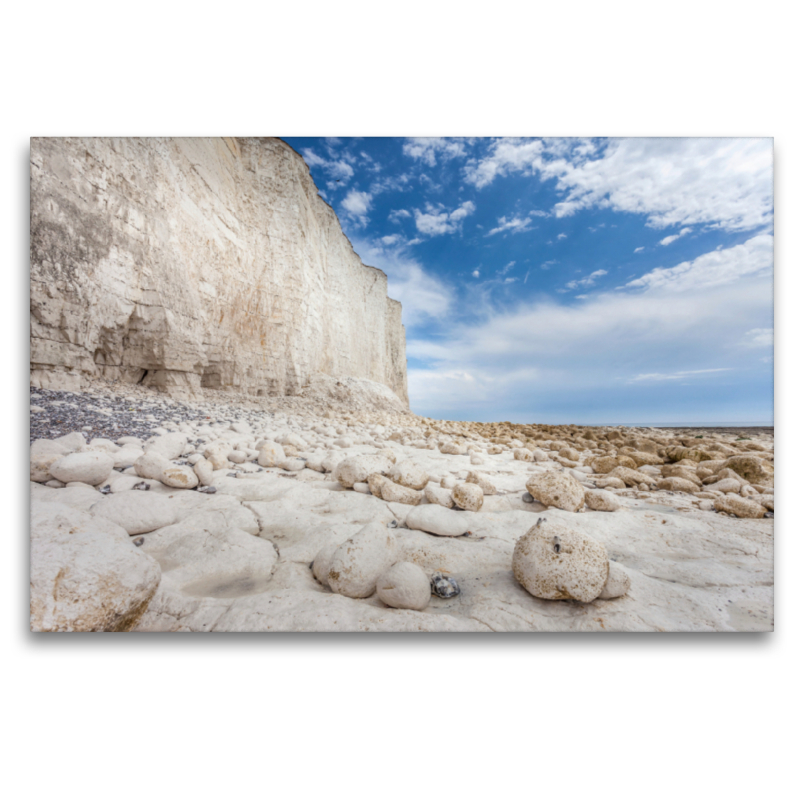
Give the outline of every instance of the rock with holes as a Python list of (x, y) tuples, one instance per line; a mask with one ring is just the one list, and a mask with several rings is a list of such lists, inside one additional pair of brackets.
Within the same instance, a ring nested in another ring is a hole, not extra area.
[(159, 584), (161, 573), (158, 563), (135, 547), (125, 530), (110, 521), (58, 503), (34, 502), (31, 509), (30, 590), (30, 622), (32, 631), (116, 631), (129, 629), (145, 610)]
[(55, 479), (67, 484), (73, 482), (78, 482), (95, 486), (105, 481), (111, 473), (114, 465), (114, 460), (112, 456), (106, 453), (98, 452), (80, 452), (66, 455), (50, 464), (49, 469), (50, 475)]
[(331, 558), (328, 574), (328, 584), (332, 591), (353, 598), (361, 598), (371, 596), (375, 591), (378, 578), (394, 563), (398, 560), (399, 549), (394, 535), (382, 523), (374, 522), (368, 524), (338, 547)]
[(659, 480), (655, 487), (660, 490), (686, 493), (693, 494), (698, 490), (698, 486), (694, 482), (678, 477), (669, 477)]
[(266, 441), (261, 444), (257, 460), (260, 467), (273, 467), (282, 462), (287, 458), (283, 447), (275, 441)]
[(609, 560), (604, 546), (598, 541), (558, 520), (550, 518), (539, 522), (520, 538), (515, 547), (512, 558), (512, 567), (515, 578), (532, 596), (550, 600), (571, 599), (589, 603), (599, 596), (609, 576)]
[(753, 455), (737, 455), (727, 459), (724, 466), (751, 483), (766, 483), (774, 476), (766, 469), (762, 460)]
[(484, 498), (484, 492), (480, 486), (472, 483), (465, 483), (457, 485), (452, 491), (453, 497), (455, 505), (462, 509), (475, 512), (479, 511), (483, 504)]
[(396, 463), (389, 472), (388, 477), (396, 483), (414, 490), (422, 490), (428, 482), (429, 478), (427, 471), (417, 464), (409, 460)]
[(474, 471), (470, 471), (467, 476), (466, 483), (475, 484), (481, 488), (485, 496), (495, 495), (498, 492), (495, 486), (487, 476), (482, 473)]
[(569, 474), (550, 471), (536, 473), (530, 476), (526, 483), (526, 488), (533, 498), (544, 505), (558, 508), (568, 511), (575, 512), (583, 507), (585, 498), (585, 488)]
[(378, 596), (383, 603), (393, 608), (421, 611), (425, 609), (430, 602), (431, 594), (430, 580), (427, 574), (417, 565), (410, 562), (398, 562), (392, 566), (379, 577), (376, 587)]
[(601, 490), (589, 490), (585, 492), (585, 499), (586, 505), (589, 509), (594, 511), (613, 512), (620, 509), (621, 505), (614, 494), (610, 492)]
[(719, 498), (714, 501), (714, 506), (717, 511), (731, 514), (737, 517), (744, 518), (760, 519), (765, 515), (766, 509), (761, 503), (735, 495), (729, 494)]

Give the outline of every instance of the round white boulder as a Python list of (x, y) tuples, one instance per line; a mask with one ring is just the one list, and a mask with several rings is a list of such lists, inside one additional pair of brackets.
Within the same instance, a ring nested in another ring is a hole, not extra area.
[(585, 489), (577, 480), (570, 475), (563, 473), (548, 471), (533, 474), (526, 482), (526, 488), (534, 499), (547, 506), (551, 506), (576, 513), (584, 504), (585, 496)]
[(599, 596), (609, 576), (609, 560), (604, 546), (598, 541), (555, 520), (543, 520), (539, 526), (532, 527), (517, 543), (513, 552), (512, 565), (514, 576), (529, 593), (536, 597), (544, 599), (572, 599), (584, 602), (590, 602)]
[(328, 583), (333, 592), (354, 598), (361, 598), (370, 596), (375, 592), (377, 580), (397, 559), (398, 546), (392, 532), (380, 523), (374, 522), (368, 524), (357, 533), (340, 545), (332, 556), (328, 572)]
[(599, 595), (599, 599), (611, 599), (625, 595), (630, 588), (631, 583), (629, 575), (621, 565), (613, 561), (609, 561), (609, 574), (606, 583)]
[(461, 536), (468, 530), (469, 523), (464, 514), (440, 505), (429, 504), (419, 506), (411, 510), (406, 518), (405, 523), (408, 528), (415, 530), (419, 530), (441, 536)]
[(312, 568), (312, 572), (316, 580), (326, 587), (329, 587), (328, 578), (328, 574), (332, 558), (337, 549), (338, 545), (334, 544), (328, 544), (319, 551), (313, 562)]
[(588, 508), (595, 511), (613, 512), (620, 509), (621, 505), (614, 494), (610, 492), (601, 490), (589, 490), (585, 492), (585, 500)]
[(422, 490), (428, 482), (429, 478), (428, 473), (421, 467), (410, 460), (406, 460), (395, 464), (390, 471), (388, 477), (396, 483), (414, 490)]
[(475, 512), (479, 511), (483, 504), (484, 498), (484, 493), (480, 486), (470, 483), (465, 483), (457, 485), (452, 491), (454, 503), (460, 508), (466, 510)]
[(355, 483), (367, 481), (368, 477), (374, 473), (379, 473), (386, 476), (392, 468), (392, 463), (387, 457), (380, 455), (360, 455), (345, 459), (337, 464), (333, 471), (334, 478), (345, 488), (351, 488)]
[(421, 567), (410, 562), (400, 562), (395, 564), (380, 576), (377, 582), (377, 594), (381, 601), (392, 608), (423, 611), (429, 603), (431, 596), (430, 580)]
[(49, 472), (52, 477), (64, 483), (80, 482), (95, 486), (105, 481), (110, 475), (114, 465), (114, 458), (107, 453), (95, 452), (70, 453), (49, 465)]
[(286, 455), (282, 446), (276, 442), (272, 441), (264, 441), (259, 449), (258, 462), (259, 466), (264, 467), (271, 467), (275, 466), (286, 459)]

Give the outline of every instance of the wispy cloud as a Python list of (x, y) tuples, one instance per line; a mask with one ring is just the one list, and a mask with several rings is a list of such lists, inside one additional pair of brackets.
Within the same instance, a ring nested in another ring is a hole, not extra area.
[(305, 148), (302, 153), (305, 160), (309, 167), (320, 167), (324, 171), (328, 178), (326, 185), (329, 190), (335, 190), (344, 187), (354, 175), (353, 167), (345, 159), (327, 159), (318, 155), (312, 148)]
[(609, 273), (605, 270), (601, 269), (593, 272), (587, 277), (583, 279), (571, 281), (565, 285), (568, 290), (573, 290), (582, 287), (588, 287), (592, 286), (596, 283), (596, 279)]
[(568, 238), (566, 234), (563, 233), (559, 233), (557, 237), (558, 240), (562, 240)]
[(641, 247), (637, 247), (634, 251), (634, 253), (639, 253), (644, 251), (645, 249), (643, 246)]
[(707, 369), (680, 371), (668, 374), (660, 373), (652, 373), (640, 374), (630, 379), (628, 383), (645, 382), (653, 382), (677, 380), (683, 380), (694, 376), (731, 371), (733, 368), (714, 368)]
[(517, 216), (508, 217), (504, 216), (498, 218), (498, 225), (485, 234), (485, 236), (492, 236), (500, 233), (509, 232), (513, 234), (517, 234), (531, 230), (532, 226), (533, 214), (530, 214), (524, 218)]
[(774, 328), (756, 328), (750, 330), (745, 333), (744, 343), (746, 347), (753, 347), (757, 348), (764, 347), (774, 347)]
[(691, 227), (687, 227), (680, 230), (678, 234), (668, 236), (659, 241), (659, 245), (666, 246), (670, 244), (688, 234), (692, 232), (693, 229)]

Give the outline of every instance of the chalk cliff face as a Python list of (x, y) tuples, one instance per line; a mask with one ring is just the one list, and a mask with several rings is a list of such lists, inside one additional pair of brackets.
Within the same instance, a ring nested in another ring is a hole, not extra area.
[(31, 140), (31, 383), (40, 388), (79, 389), (82, 377), (96, 375), (183, 393), (201, 388), (231, 389), (256, 395), (295, 394), (307, 385), (312, 375), (365, 378), (388, 386), (407, 404), (405, 336), (399, 303), (387, 297), (386, 274), (363, 264), (344, 235), (334, 212), (320, 197), (302, 157), (277, 139), (156, 139), (40, 138)]

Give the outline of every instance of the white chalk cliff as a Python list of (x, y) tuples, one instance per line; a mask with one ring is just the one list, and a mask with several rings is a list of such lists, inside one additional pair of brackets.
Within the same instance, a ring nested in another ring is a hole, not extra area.
[(334, 210), (321, 199), (304, 160), (280, 139), (36, 138), (31, 140), (31, 385), (44, 388), (79, 390), (86, 377), (99, 376), (176, 392), (191, 392), (201, 388), (230, 389), (255, 395), (296, 394), (318, 373), (337, 378), (363, 378), (388, 386), (407, 404), (405, 338), (400, 303), (388, 298), (386, 274), (363, 264), (342, 231)]

